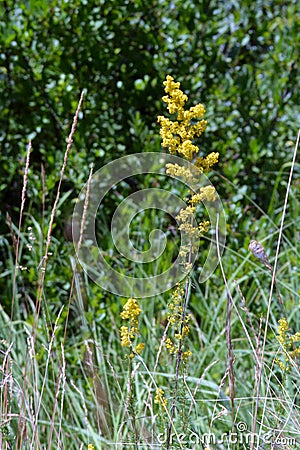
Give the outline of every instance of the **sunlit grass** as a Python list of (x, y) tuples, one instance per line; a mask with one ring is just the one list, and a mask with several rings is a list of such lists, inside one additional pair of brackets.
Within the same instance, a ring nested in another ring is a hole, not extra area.
[[(47, 252), (47, 266), (43, 265), (44, 245), (46, 236), (44, 218), (33, 217), (30, 208), (21, 211), (23, 217), (19, 228), (8, 219), (9, 233), (1, 239), (7, 255), (8, 266), (1, 276), (6, 278), (13, 296), (13, 312), (8, 298), (0, 307), (1, 353), (1, 404), (0, 447), (4, 449), (87, 449), (90, 443), (95, 449), (118, 448), (137, 448), (137, 438), (132, 429), (133, 414), (140, 448), (165, 448), (167, 411), (154, 402), (157, 388), (162, 389), (169, 406), (172, 402), (175, 373), (175, 362), (162, 343), (168, 326), (169, 303), (172, 291), (138, 301), (142, 311), (139, 318), (140, 338), (145, 345), (144, 352), (134, 358), (130, 380), (126, 352), (120, 344), (121, 313), (125, 300), (104, 291), (92, 282), (77, 264), (72, 243), (63, 240), (62, 233), (52, 237)], [(186, 367), (176, 406), (181, 415), (175, 415), (172, 430), (173, 448), (199, 448), (202, 436), (208, 433), (219, 436), (236, 432), (241, 440), (240, 448), (249, 448), (249, 443), (243, 440), (243, 431), (252, 432), (256, 413), (256, 432), (261, 440), (270, 432), (273, 439), (299, 439), (299, 359), (290, 357), (278, 341), (278, 322), (283, 313), (274, 288), (266, 327), (272, 279), (270, 271), (249, 253), (248, 244), (253, 237), (263, 244), (270, 260), (274, 264), (282, 214), (282, 199), (277, 198), (274, 190), (268, 212), (262, 212), (250, 228), (253, 235), (245, 235), (243, 247), (233, 250), (230, 246), (230, 236), (222, 261), (223, 275), (219, 267), (206, 283), (199, 285), (197, 263), (191, 280), (191, 294), (187, 303), (191, 316), (188, 343), (192, 356)], [(282, 244), (278, 253), (276, 277), (292, 335), (299, 331), (299, 202), (297, 191), (291, 186), (287, 214), (282, 230)], [(133, 236), (138, 248), (147, 249), (147, 237), (154, 226), (162, 230), (167, 225), (169, 240), (163, 260), (134, 269), (121, 258), (116, 260), (125, 272), (145, 277), (165, 270), (178, 252), (178, 244), (167, 217), (150, 212), (133, 221)], [(101, 236), (110, 255), (114, 255), (108, 227), (104, 223)], [(47, 219), (53, 219), (68, 198), (58, 196), (55, 210), (49, 206)], [(232, 368), (228, 361), (228, 331), (230, 335), (234, 359)], [(210, 449), (234, 448), (224, 441), (225, 447), (218, 443), (210, 443)], [(282, 171), (277, 175), (277, 183), (287, 183), (286, 173)], [(282, 358), (290, 369), (284, 372), (275, 360)], [(180, 438), (180, 433), (194, 438), (187, 444)], [(230, 372), (234, 378), (234, 397), (229, 384)], [(298, 445), (286, 440), (285, 448), (292, 449)], [(133, 398), (132, 405), (128, 400), (129, 382)], [(41, 287), (40, 268), (46, 268)], [(231, 303), (230, 319), (227, 310), (229, 299)], [(257, 403), (258, 381), (260, 379), (259, 400)]]

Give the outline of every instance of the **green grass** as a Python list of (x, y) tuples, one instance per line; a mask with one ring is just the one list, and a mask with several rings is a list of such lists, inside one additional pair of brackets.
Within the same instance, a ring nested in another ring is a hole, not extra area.
[[(120, 316), (125, 300), (103, 290), (91, 281), (77, 264), (72, 243), (66, 241), (55, 227), (56, 220), (69, 196), (61, 197), (58, 189), (57, 206), (47, 205), (46, 216), (35, 217), (30, 210), (21, 210), (21, 227), (9, 223), (10, 232), (1, 240), (8, 264), (1, 276), (7, 281), (6, 296), (0, 310), (0, 338), (1, 404), (0, 447), (4, 449), (87, 449), (90, 442), (97, 449), (133, 449), (164, 448), (174, 387), (176, 359), (169, 354), (162, 342), (167, 325), (168, 304), (171, 292), (140, 300), (140, 340), (146, 344), (142, 355), (134, 358), (129, 380), (128, 352), (120, 345), (119, 329), (123, 323)], [(229, 233), (226, 250), (222, 258), (223, 275), (219, 267), (206, 283), (199, 285), (197, 271), (192, 276), (188, 310), (191, 314), (191, 332), (184, 345), (193, 353), (180, 377), (172, 434), (173, 442), (170, 448), (204, 448), (200, 438), (209, 432), (221, 440), (222, 434), (237, 433), (240, 444), (211, 442), (210, 449), (237, 448), (250, 448), (245, 436), (255, 429), (261, 443), (267, 434), (286, 440), (283, 448), (292, 449), (299, 447), (300, 416), (299, 411), (299, 358), (289, 358), (277, 340), (278, 322), (282, 315), (275, 288), (270, 298), (272, 276), (269, 271), (250, 254), (247, 247), (252, 237), (263, 243), (273, 266), (277, 262), (276, 276), (292, 334), (299, 332), (299, 201), (297, 187), (286, 186), (290, 193), (279, 253), (275, 262), (276, 247), (282, 215), (283, 200), (273, 195), (268, 212), (263, 214), (251, 224), (244, 223), (243, 246), (237, 248), (235, 238)], [(143, 233), (147, 236), (152, 227), (165, 227), (165, 218), (149, 213), (134, 224), (136, 243), (143, 245)], [(172, 255), (172, 244), (167, 250), (167, 257), (158, 264), (134, 272), (138, 277), (151, 269), (158, 273), (166, 268)], [(167, 411), (154, 402), (156, 387), (162, 388), (168, 401)], [(110, 249), (109, 228), (102, 229), (103, 245)], [(277, 184), (288, 182), (284, 167), (277, 175)], [(276, 358), (286, 362), (290, 369), (284, 373), (275, 362)], [(229, 341), (231, 342), (234, 361), (229, 361)], [(129, 274), (133, 269), (124, 262), (123, 270)], [(46, 233), (52, 239), (45, 248)], [(42, 262), (46, 251), (48, 256), (47, 265)], [(231, 224), (235, 216), (228, 211)], [(229, 382), (230, 376), (234, 386), (234, 393)], [(17, 245), (11, 245), (13, 234)], [(16, 260), (23, 269), (16, 269)], [(267, 443), (265, 448), (276, 448)]]

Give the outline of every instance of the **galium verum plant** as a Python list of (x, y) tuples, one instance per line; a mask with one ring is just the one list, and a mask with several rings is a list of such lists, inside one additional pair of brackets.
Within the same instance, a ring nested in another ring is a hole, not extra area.
[[(187, 364), (192, 355), (186, 344), (190, 331), (190, 325), (191, 315), (187, 312), (187, 307), (190, 290), (190, 278), (189, 274), (192, 267), (192, 255), (198, 248), (198, 239), (210, 229), (210, 223), (207, 219), (198, 223), (195, 219), (198, 205), (205, 201), (214, 201), (216, 197), (214, 187), (210, 185), (195, 190), (194, 186), (198, 185), (202, 173), (208, 172), (218, 160), (219, 154), (214, 152), (207, 155), (200, 155), (200, 150), (194, 139), (200, 137), (206, 128), (207, 122), (203, 118), (206, 111), (201, 103), (188, 109), (184, 108), (188, 98), (180, 89), (180, 83), (174, 81), (173, 77), (168, 75), (164, 83), (166, 95), (162, 99), (167, 105), (168, 112), (172, 115), (176, 115), (176, 121), (164, 116), (158, 116), (162, 146), (167, 148), (171, 154), (176, 154), (188, 161), (188, 164), (166, 164), (166, 173), (172, 177), (180, 178), (188, 185), (193, 187), (189, 192), (187, 204), (185, 208), (180, 209), (176, 218), (179, 224), (179, 229), (188, 236), (189, 245), (180, 246), (180, 255), (183, 267), (187, 275), (184, 282), (178, 283), (171, 296), (168, 306), (168, 333), (165, 333), (165, 346), (169, 354), (175, 358), (175, 381), (170, 410), (167, 415), (169, 422), (168, 431), (167, 450), (170, 445), (170, 435), (173, 425), (179, 389), (179, 376), (181, 372), (184, 377)], [(121, 326), (120, 331), (121, 346), (128, 348), (129, 370), (129, 379), (132, 380), (133, 362), (136, 355), (141, 354), (144, 348), (144, 343), (135, 344), (140, 335), (138, 324), (138, 317), (142, 311), (140, 306), (134, 298), (130, 298), (124, 306), (120, 316), (127, 324)], [(138, 440), (133, 400), (133, 389), (130, 381), (127, 401), (129, 414), (131, 415), (135, 440)], [(165, 390), (157, 385), (154, 397), (154, 403), (167, 410), (169, 403), (165, 395)]]
[(138, 304), (136, 299), (132, 298), (129, 298), (123, 307), (120, 317), (128, 324), (126, 325), (122, 325), (120, 329), (121, 346), (127, 348), (128, 350), (127, 356), (129, 365), (129, 378), (127, 400), (127, 405), (126, 409), (131, 420), (134, 438), (136, 445), (139, 439), (135, 412), (134, 391), (134, 387), (132, 382), (133, 376), (133, 360), (136, 355), (141, 354), (144, 348), (144, 343), (135, 344), (140, 334), (138, 322), (138, 318), (142, 310)]
[[(190, 333), (190, 314), (188, 314), (187, 307), (190, 290), (190, 278), (189, 274), (192, 267), (192, 255), (198, 248), (198, 239), (209, 230), (210, 222), (206, 220), (196, 223), (195, 216), (198, 205), (205, 201), (212, 201), (216, 200), (215, 188), (211, 185), (195, 190), (194, 188), (190, 190), (186, 208), (181, 209), (176, 218), (179, 224), (179, 229), (187, 235), (189, 244), (181, 247), (180, 255), (187, 276), (184, 282), (176, 286), (169, 303), (168, 328), (172, 335), (165, 338), (165, 345), (171, 355), (175, 356), (176, 361), (175, 370), (175, 380), (168, 433), (167, 449), (170, 445), (170, 436), (173, 424), (179, 385), (179, 375), (181, 371), (184, 379), (186, 363), (192, 356), (185, 343)], [(164, 116), (158, 116), (162, 146), (168, 149), (170, 153), (182, 157), (188, 161), (188, 165), (173, 164), (169, 163), (166, 166), (166, 173), (172, 177), (178, 177), (191, 186), (196, 186), (200, 181), (201, 174), (209, 171), (214, 164), (218, 162), (219, 154), (214, 152), (201, 156), (199, 146), (195, 143), (195, 139), (200, 137), (205, 130), (208, 122), (203, 119), (205, 112), (205, 107), (201, 103), (188, 109), (184, 108), (188, 98), (180, 89), (180, 83), (175, 81), (169, 74), (164, 82), (166, 95), (161, 98), (167, 105), (167, 109), (171, 116), (176, 115), (175, 120)]]

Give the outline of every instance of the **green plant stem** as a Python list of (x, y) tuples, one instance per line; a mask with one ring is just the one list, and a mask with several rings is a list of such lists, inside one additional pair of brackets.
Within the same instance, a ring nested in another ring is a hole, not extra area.
[(128, 355), (129, 361), (129, 372), (128, 401), (128, 411), (131, 417), (133, 433), (134, 435), (135, 447), (137, 450), (139, 446), (138, 443), (139, 439), (138, 438), (138, 433), (136, 423), (135, 408), (134, 410), (133, 385), (132, 381), (133, 369), (132, 358)]
[[(185, 292), (183, 305), (182, 310), (181, 322), (180, 329), (180, 334), (182, 337), (179, 342), (179, 346), (177, 356), (175, 375), (175, 383), (172, 402), (170, 418), (170, 422), (167, 435), (166, 449), (168, 450), (170, 448), (171, 434), (175, 413), (177, 398), (179, 379), (179, 373), (182, 360), (183, 338), (183, 328), (185, 323), (187, 306), (188, 299), (190, 294), (190, 290), (191, 282), (190, 276), (188, 276), (185, 283)], [(190, 264), (192, 253), (190, 249), (189, 260)], [(190, 244), (191, 248), (192, 249), (192, 244)]]

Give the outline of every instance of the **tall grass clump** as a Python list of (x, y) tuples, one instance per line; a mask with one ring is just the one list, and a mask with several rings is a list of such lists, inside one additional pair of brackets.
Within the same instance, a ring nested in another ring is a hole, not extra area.
[[(300, 415), (299, 410), (299, 267), (298, 230), (299, 196), (293, 180), (299, 137), (296, 143), (292, 162), (276, 175), (276, 183), (287, 186), (284, 201), (273, 192), (268, 212), (260, 211), (260, 218), (247, 225), (244, 246), (236, 252), (228, 246), (222, 258), (219, 223), (213, 233), (204, 206), (214, 203), (218, 190), (210, 184), (199, 188), (198, 181), (202, 175), (218, 177), (214, 169), (220, 153), (202, 151), (197, 142), (207, 127), (204, 105), (200, 104), (186, 108), (188, 98), (170, 75), (164, 81), (165, 93), (162, 99), (169, 113), (158, 117), (163, 148), (182, 159), (182, 165), (168, 163), (165, 168), (166, 181), (151, 173), (130, 182), (157, 185), (181, 196), (187, 206), (179, 209), (174, 221), (151, 210), (133, 220), (133, 234), (143, 248), (154, 222), (156, 228), (167, 228), (166, 256), (160, 261), (151, 263), (154, 272), (164, 271), (178, 250), (183, 277), (173, 288), (143, 300), (134, 293), (124, 299), (106, 291), (90, 280), (80, 265), (71, 242), (57, 230), (57, 220), (70, 196), (62, 191), (83, 97), (79, 100), (57, 182), (53, 205), (47, 206), (46, 171), (41, 168), (41, 214), (38, 218), (31, 209), (28, 191), (33, 174), (30, 167), (31, 143), (26, 153), (18, 224), (7, 214), (7, 233), (1, 241), (7, 255), (8, 267), (3, 276), (11, 290), (10, 308), (6, 300), (0, 308), (0, 360), (1, 396), (0, 448), (7, 449), (162, 449), (244, 449), (275, 448), (296, 449), (299, 444)], [(146, 276), (149, 267), (133, 268), (132, 261), (123, 261), (113, 248), (110, 236), (109, 214), (101, 210), (101, 236), (107, 247), (105, 256), (116, 266), (120, 265), (122, 273)], [(220, 265), (205, 283), (199, 283), (200, 261), (195, 257), (200, 241), (200, 253), (205, 253), (205, 243), (214, 240)], [(93, 181), (93, 165), (90, 171), (77, 234), (73, 238), (77, 251), (82, 246)], [(129, 188), (123, 184), (123, 189), (112, 193), (122, 201)], [(180, 246), (174, 223), (189, 244)], [(252, 208), (260, 208), (249, 199)], [(184, 186), (177, 187), (179, 178)]]

